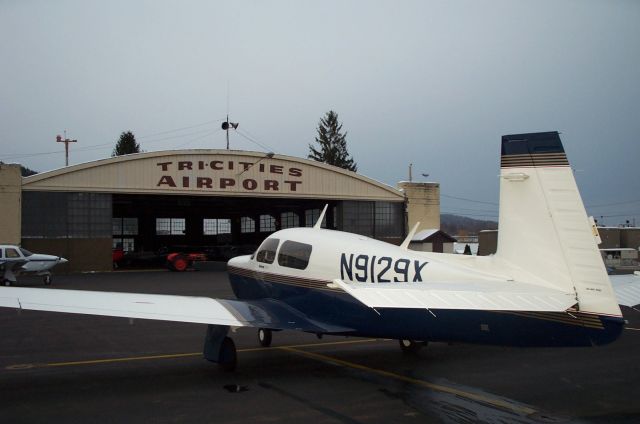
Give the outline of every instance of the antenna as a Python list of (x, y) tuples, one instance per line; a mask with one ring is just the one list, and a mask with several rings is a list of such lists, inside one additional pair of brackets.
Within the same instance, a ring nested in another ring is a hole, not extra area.
[(321, 225), (325, 217), (326, 212), (328, 208), (329, 204), (325, 204), (325, 206), (320, 215), (313, 228), (316, 229), (320, 229), (321, 227)]
[(64, 139), (59, 135), (56, 136), (56, 142), (61, 142), (65, 144), (65, 166), (69, 166), (69, 143), (73, 142), (77, 142), (78, 141), (74, 139), (72, 140), (67, 138), (66, 135), (66, 130), (64, 130)]
[(226, 140), (227, 144), (226, 145), (226, 149), (229, 150), (229, 128), (233, 128), (235, 131), (238, 127), (240, 123), (235, 123), (229, 122), (229, 118), (227, 114), (227, 116), (226, 121), (223, 122), (221, 128), (226, 131)]

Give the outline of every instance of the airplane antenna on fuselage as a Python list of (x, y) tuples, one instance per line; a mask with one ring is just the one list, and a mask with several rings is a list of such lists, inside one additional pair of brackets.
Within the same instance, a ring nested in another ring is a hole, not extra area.
[(418, 228), (420, 224), (419, 220), (411, 230), (403, 242), (400, 246), (403, 250), (408, 250), (409, 243), (410, 243)]
[(319, 218), (315, 224), (313, 228), (316, 229), (322, 228), (321, 227), (321, 225), (324, 219), (326, 212), (328, 208), (329, 204), (325, 204), (325, 206), (321, 213)]

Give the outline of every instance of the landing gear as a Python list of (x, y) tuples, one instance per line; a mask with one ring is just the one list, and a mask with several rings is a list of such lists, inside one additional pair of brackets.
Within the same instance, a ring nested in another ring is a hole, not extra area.
[(222, 343), (220, 350), (218, 365), (220, 370), (224, 372), (233, 372), (237, 367), (237, 352), (234, 341), (229, 337), (225, 337)]
[(428, 342), (424, 342), (407, 339), (400, 339), (399, 344), (403, 354), (410, 355), (414, 355), (418, 353), (422, 347), (427, 345)]
[(204, 347), (203, 354), (206, 359), (212, 362), (218, 363), (219, 369), (224, 372), (231, 372), (235, 370), (237, 366), (237, 353), (235, 344), (231, 338), (226, 336), (229, 330), (229, 326), (212, 325), (208, 325), (207, 330)]
[(261, 346), (265, 347), (269, 347), (271, 346), (272, 338), (272, 330), (269, 329), (259, 328), (258, 333), (258, 340)]
[(47, 275), (43, 276), (43, 281), (45, 285), (51, 285), (52, 281), (52, 279), (51, 275)]
[(2, 282), (3, 285), (6, 286), (11, 286), (11, 281), (7, 279), (3, 279)]

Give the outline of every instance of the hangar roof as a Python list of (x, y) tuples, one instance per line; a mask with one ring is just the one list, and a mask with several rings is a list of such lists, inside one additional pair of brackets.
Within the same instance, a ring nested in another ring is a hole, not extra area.
[(284, 155), (268, 155), (261, 152), (205, 149), (162, 151), (125, 155), (71, 166), (23, 178), (22, 190), (27, 191), (62, 191), (120, 193), (132, 193), (219, 196), (308, 198), (395, 201), (404, 201), (403, 193), (389, 186), (347, 170), (315, 161)]

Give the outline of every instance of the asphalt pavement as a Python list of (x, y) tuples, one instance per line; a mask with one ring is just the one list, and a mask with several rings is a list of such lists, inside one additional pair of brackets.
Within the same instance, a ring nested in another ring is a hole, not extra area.
[[(629, 323), (621, 338), (611, 345), (591, 348), (513, 348), (437, 343), (432, 343), (415, 357), (401, 354), (397, 341), (336, 337), (317, 338), (313, 335), (286, 331), (275, 333), (272, 348), (260, 348), (255, 329), (240, 329), (232, 335), (238, 349), (238, 371), (226, 374), (201, 357), (206, 325), (0, 309), (0, 423), (40, 422), (125, 423), (131, 422), (178, 423), (198, 422), (233, 423), (392, 423), (445, 422), (530, 423), (547, 422), (640, 423), (640, 313), (630, 309), (623, 310)], [(145, 271), (55, 276), (52, 288), (157, 293), (233, 298), (225, 272), (186, 272)], [(22, 286), (43, 287), (40, 278), (21, 278)]]

